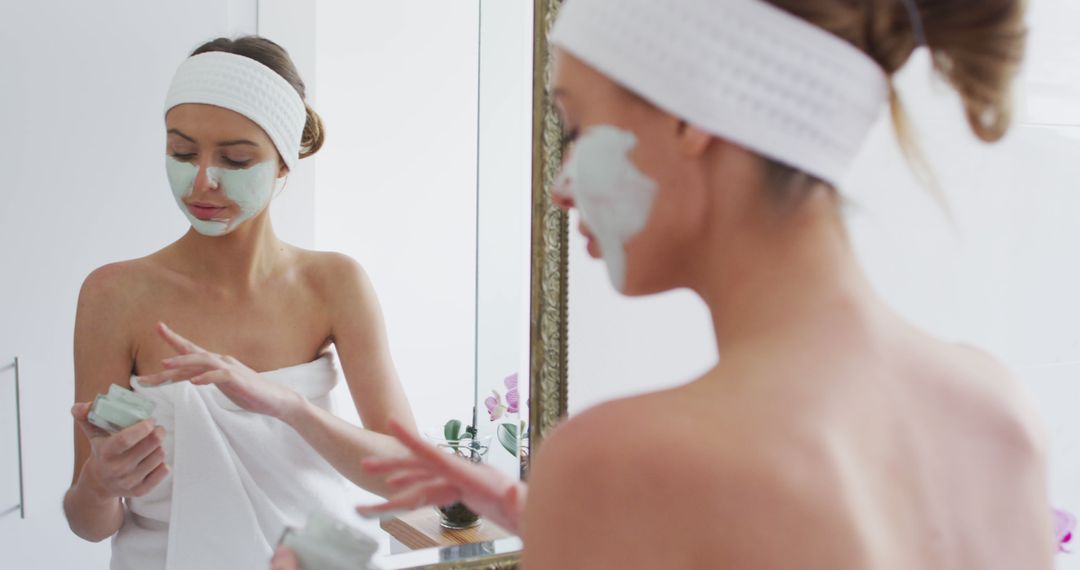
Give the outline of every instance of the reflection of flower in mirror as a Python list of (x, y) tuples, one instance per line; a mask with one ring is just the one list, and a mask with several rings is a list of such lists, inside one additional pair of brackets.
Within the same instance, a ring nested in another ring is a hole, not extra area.
[(488, 411), (490, 420), (493, 421), (500, 419), (508, 409), (506, 405), (503, 404), (501, 396), (499, 395), (497, 391), (493, 390), (492, 395), (485, 399), (485, 404)]
[(1070, 552), (1066, 547), (1071, 541), (1076, 528), (1077, 520), (1075, 516), (1070, 512), (1054, 509), (1054, 526), (1056, 543), (1059, 552)]
[(506, 398), (508, 406), (507, 412), (513, 414), (519, 413), (519, 406), (518, 377), (517, 372), (504, 380), (504, 383), (507, 389)]
[(519, 410), (518, 376), (516, 373), (503, 380), (507, 390), (505, 397), (506, 402), (504, 405), (503, 398), (496, 390), (492, 390), (492, 395), (485, 399), (485, 405), (488, 411), (490, 420), (494, 421), (502, 418), (504, 414), (517, 414)]
[(485, 404), (492, 422), (505, 418), (507, 420), (497, 424), (496, 429), (497, 438), (501, 445), (511, 456), (519, 457), (519, 452), (527, 455), (528, 451), (527, 434), (524, 442), (521, 437), (529, 431), (526, 423), (513, 420), (512, 416), (519, 414), (520, 409), (519, 380), (518, 374), (514, 373), (504, 379), (503, 383), (506, 389), (505, 395), (500, 394), (498, 390), (492, 390), (492, 395), (485, 399)]

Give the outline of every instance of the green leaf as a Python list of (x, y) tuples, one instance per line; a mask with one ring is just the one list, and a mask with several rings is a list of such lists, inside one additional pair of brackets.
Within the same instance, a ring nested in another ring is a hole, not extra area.
[(449, 442), (456, 442), (461, 439), (462, 423), (460, 420), (453, 419), (444, 424), (444, 437)]
[(498, 426), (497, 431), (497, 437), (500, 443), (511, 455), (518, 456), (518, 427), (516, 424), (504, 423)]

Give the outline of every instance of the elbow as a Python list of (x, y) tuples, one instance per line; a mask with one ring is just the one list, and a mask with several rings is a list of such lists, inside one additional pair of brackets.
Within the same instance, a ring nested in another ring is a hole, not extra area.
[(81, 533), (75, 530), (74, 527), (71, 527), (74, 533), (85, 541), (93, 543), (99, 543), (111, 537), (116, 533), (105, 535), (97, 535), (86, 533)]
[(119, 529), (119, 528), (107, 533), (99, 531), (95, 532), (93, 528), (86, 528), (77, 521), (68, 515), (68, 526), (75, 535), (88, 542), (95, 543), (99, 543), (113, 536)]

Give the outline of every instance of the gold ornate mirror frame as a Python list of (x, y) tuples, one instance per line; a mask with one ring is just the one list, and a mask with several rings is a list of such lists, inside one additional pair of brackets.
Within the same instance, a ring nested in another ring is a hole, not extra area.
[[(560, 122), (548, 89), (552, 66), (552, 60), (547, 38), (563, 0), (534, 0), (533, 81), (533, 124), (531, 265), (529, 446), (521, 458), (521, 474), (527, 476), (530, 457), (536, 452), (543, 440), (567, 414), (567, 370), (568, 366), (567, 311), (568, 301), (567, 252), (569, 235), (568, 216), (551, 203), (550, 193), (562, 162), (562, 138)], [(441, 563), (420, 568), (446, 570), (509, 570), (518, 568), (519, 554), (515, 552), (467, 560)]]
[[(568, 291), (568, 216), (552, 204), (550, 193), (562, 161), (562, 129), (548, 87), (552, 69), (552, 60), (547, 38), (563, 0), (534, 0), (533, 148), (530, 352), (530, 452), (534, 453), (543, 440), (567, 413), (567, 378), (568, 356), (567, 321)], [(527, 475), (528, 459), (528, 454), (523, 459), (523, 475)]]

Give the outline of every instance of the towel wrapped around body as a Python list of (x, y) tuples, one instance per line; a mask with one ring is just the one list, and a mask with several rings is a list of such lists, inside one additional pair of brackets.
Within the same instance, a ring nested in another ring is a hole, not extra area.
[[(280, 420), (240, 409), (215, 386), (196, 386), (184, 381), (156, 387), (142, 386), (132, 379), (133, 390), (158, 402), (153, 417), (167, 431), (163, 447), (172, 473), (144, 497), (125, 499), (127, 505), (124, 523), (112, 540), (111, 570), (187, 570), (267, 568), (274, 549), (286, 527), (301, 527), (310, 512), (321, 511), (344, 518), (350, 513), (344, 478), (289, 426)], [(339, 378), (332, 353), (326, 353), (312, 362), (259, 374), (268, 381), (282, 383), (324, 409), (331, 409), (329, 393)]]

